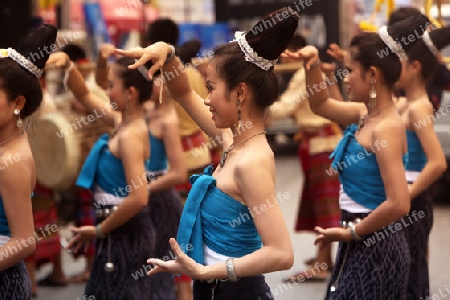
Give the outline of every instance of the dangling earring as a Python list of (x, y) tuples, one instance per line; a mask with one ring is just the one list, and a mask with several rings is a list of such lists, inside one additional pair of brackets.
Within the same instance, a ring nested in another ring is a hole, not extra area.
[(371, 81), (371, 85), (372, 83), (371, 89), (369, 93), (370, 100), (369, 101), (369, 106), (372, 110), (376, 105), (376, 99), (377, 95), (376, 90), (374, 85), (375, 83), (375, 81), (372, 77)]
[(128, 123), (129, 119), (129, 97), (127, 96), (125, 100), (126, 101), (125, 114), (125, 122)]
[(236, 101), (236, 104), (238, 108), (238, 124), (237, 128), (239, 133), (240, 133), (241, 125), (241, 114), (240, 103), (241, 105), (240, 101)]
[(16, 125), (19, 129), (23, 129), (24, 123), (23, 125), (23, 121), (20, 116), (20, 111), (19, 109), (15, 109), (14, 111), (14, 115), (18, 116), (18, 121), (17, 119)]

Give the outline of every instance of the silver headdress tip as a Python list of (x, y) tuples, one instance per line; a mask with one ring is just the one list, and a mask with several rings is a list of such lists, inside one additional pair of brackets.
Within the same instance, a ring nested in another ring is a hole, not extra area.
[[(137, 69), (141, 74), (148, 82), (151, 81), (149, 77), (148, 78), (148, 73), (149, 69), (144, 66), (146, 65), (143, 65), (137, 68)], [(136, 58), (135, 61), (136, 62), (137, 62)]]
[(236, 38), (232, 41), (237, 41), (241, 49), (245, 56), (245, 60), (254, 64), (260, 68), (267, 71), (271, 68), (277, 63), (278, 59), (273, 60), (269, 60), (259, 56), (248, 43), (245, 37), (245, 32), (240, 31), (236, 31), (234, 37)]
[(433, 55), (437, 57), (439, 55), (439, 51), (432, 41), (428, 31), (424, 31), (423, 35), (422, 36), (424, 42), (427, 47)]
[(393, 39), (389, 34), (387, 30), (387, 26), (383, 25), (385, 26), (381, 26), (378, 32), (379, 35), (382, 40), (388, 47), (388, 48), (398, 56), (400, 60), (404, 61), (408, 60), (408, 58), (401, 44)]
[(32, 74), (38, 79), (42, 76), (43, 70), (38, 68), (36, 65), (25, 57), (15, 50), (11, 48), (6, 48), (8, 49), (0, 49), (0, 58), (5, 58), (9, 57)]

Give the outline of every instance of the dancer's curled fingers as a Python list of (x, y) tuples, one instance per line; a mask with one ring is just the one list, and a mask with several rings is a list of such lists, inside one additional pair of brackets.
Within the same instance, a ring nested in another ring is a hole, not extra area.
[(282, 55), (284, 57), (294, 58), (300, 61), (304, 61), (305, 67), (308, 71), (311, 67), (311, 66), (317, 62), (319, 58), (317, 48), (316, 48), (312, 46), (307, 46), (300, 49), (296, 52), (285, 51)]
[(150, 271), (149, 270), (148, 275), (152, 275), (161, 272), (167, 272), (175, 274), (182, 274), (194, 278), (201, 279), (202, 273), (206, 267), (202, 265), (197, 263), (193, 259), (189, 257), (183, 252), (175, 239), (171, 237), (170, 241), (171, 248), (176, 258), (175, 260), (164, 261), (164, 260), (153, 258), (147, 260), (147, 263), (157, 266)]
[(144, 65), (147, 61), (152, 61), (153, 64), (148, 73), (149, 77), (152, 78), (155, 72), (161, 68), (164, 64), (169, 54), (171, 53), (172, 49), (168, 44), (161, 42), (157, 42), (145, 48), (141, 49), (137, 48), (138, 49), (126, 50), (116, 49), (117, 53), (124, 56), (136, 58), (138, 60), (133, 64), (127, 67), (130, 69), (135, 69), (140, 67)]

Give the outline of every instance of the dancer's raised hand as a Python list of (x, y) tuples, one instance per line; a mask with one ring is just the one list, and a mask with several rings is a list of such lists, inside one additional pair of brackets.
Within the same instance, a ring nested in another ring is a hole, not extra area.
[(149, 78), (152, 79), (154, 74), (164, 65), (169, 54), (171, 53), (172, 49), (169, 45), (163, 42), (157, 42), (145, 48), (139, 48), (135, 49), (127, 50), (116, 49), (116, 52), (121, 55), (138, 59), (135, 63), (127, 67), (130, 69), (135, 69), (140, 67), (144, 65), (147, 61), (152, 61), (153, 65), (149, 70), (148, 73)]
[(345, 54), (345, 50), (344, 50), (338, 45), (334, 43), (333, 43), (331, 44), (330, 44), (328, 49), (327, 50), (327, 54), (334, 58), (335, 59), (340, 62), (343, 62), (344, 60)]
[(287, 50), (280, 56), (285, 57), (296, 59), (304, 62), (305, 68), (308, 70), (314, 65), (318, 62), (319, 58), (318, 50), (316, 47), (312, 46), (307, 46), (300, 49), (296, 52), (291, 52)]

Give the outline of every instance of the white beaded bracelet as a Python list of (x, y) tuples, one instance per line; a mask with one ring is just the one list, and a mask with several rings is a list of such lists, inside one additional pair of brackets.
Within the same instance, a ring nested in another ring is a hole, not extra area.
[(64, 76), (63, 82), (65, 90), (69, 89), (67, 87), (67, 83), (69, 78), (70, 72), (73, 68), (74, 70), (75, 65), (71, 60), (69, 64), (69, 65), (66, 69)]
[(175, 58), (176, 54), (176, 50), (174, 46), (173, 45), (169, 45), (169, 46), (171, 50), (171, 51), (167, 56), (166, 60), (164, 64), (165, 65), (172, 61)]

